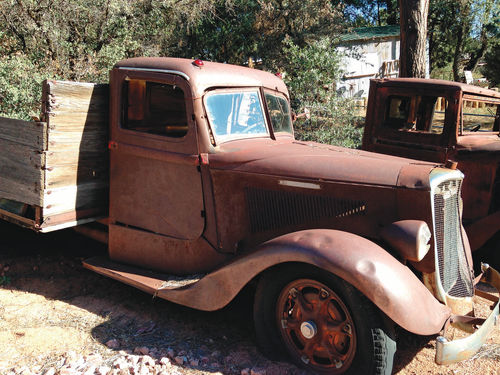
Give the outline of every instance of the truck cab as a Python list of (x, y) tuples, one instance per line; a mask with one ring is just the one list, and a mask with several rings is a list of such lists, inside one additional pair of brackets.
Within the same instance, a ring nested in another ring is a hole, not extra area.
[[(476, 283), (480, 280), (500, 289), (500, 274), (486, 264), (479, 278), (474, 276), (469, 243), (461, 224), (462, 172), (433, 163), (296, 140), (293, 133), (289, 94), (283, 81), (270, 73), (232, 65), (175, 58), (136, 58), (119, 61), (112, 70), (109, 91), (109, 123), (108, 152), (101, 161), (106, 165), (109, 156), (107, 235), (109, 254), (86, 260), (83, 266), (161, 298), (193, 308), (210, 311), (225, 307), (246, 285), (255, 288), (254, 321), (258, 345), (271, 358), (288, 358), (314, 373), (391, 374), (396, 344), (395, 325), (419, 335), (441, 334), (437, 347), (436, 362), (446, 364), (468, 358), (479, 349), (500, 316), (498, 297), (485, 293), (494, 303), (490, 316), (471, 318)], [(76, 153), (83, 160), (96, 126), (91, 109), (97, 107), (90, 97), (87, 114)], [(69, 100), (48, 94), (52, 116), (47, 116), (48, 148), (54, 147), (54, 118)], [(461, 340), (449, 341), (447, 328), (451, 322), (475, 334)], [(23, 220), (41, 231), (50, 228), (36, 218)], [(76, 182), (76, 197), (93, 190)], [(82, 216), (85, 208), (77, 198), (71, 208)], [(57, 192), (41, 190), (41, 196), (57, 201)], [(2, 218), (22, 218), (22, 213), (6, 212), (4, 205)], [(43, 220), (45, 200), (38, 206)], [(68, 128), (75, 132), (73, 123), (67, 122)], [(66, 85), (54, 81), (53, 88)]]

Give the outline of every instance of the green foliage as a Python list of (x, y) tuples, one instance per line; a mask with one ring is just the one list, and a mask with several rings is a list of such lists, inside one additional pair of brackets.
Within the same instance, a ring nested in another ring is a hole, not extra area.
[(464, 70), (474, 70), (483, 56), (500, 38), (500, 3), (496, 0), (430, 0), (428, 30), (430, 61), (430, 70), (442, 69), (452, 64), (453, 79), (458, 80), (462, 79)]
[(311, 118), (305, 121), (301, 119), (295, 123), (295, 134), (297, 139), (338, 145), (352, 148), (359, 147), (361, 142), (362, 130), (354, 126), (354, 104), (352, 100), (339, 97), (334, 88), (341, 76), (340, 62), (341, 56), (332, 46), (334, 45), (330, 38), (323, 38), (301, 48), (288, 39), (285, 43), (284, 53), (287, 57), (283, 62), (284, 80), (290, 90), (291, 95), (292, 109), (298, 113), (302, 112), (307, 108), (311, 114)]
[(491, 82), (492, 86), (500, 87), (500, 41), (497, 41), (491, 48), (487, 54), (486, 53), (485, 60), (486, 64), (483, 70), (483, 73), (487, 79)]
[(29, 120), (34, 116), (40, 116), (41, 83), (46, 77), (39, 69), (39, 67), (31, 62), (27, 57), (20, 55), (15, 55), (10, 57), (0, 57), (0, 115), (8, 117)]
[[(359, 130), (352, 128), (352, 104), (336, 96), (335, 83), (340, 77), (339, 63), (340, 58), (333, 48), (334, 37), (342, 31), (342, 10), (345, 5), (356, 1), (338, 2), (327, 0), (244, 0), (141, 0), (135, 1), (105, 0), (10, 0), (0, 2), (0, 15), (3, 25), (0, 35), (0, 115), (28, 119), (39, 114), (39, 100), (41, 80), (51, 78), (99, 82), (107, 82), (109, 71), (116, 62), (124, 58), (139, 56), (172, 56), (205, 59), (238, 64), (257, 61), (262, 69), (287, 72), (285, 79), (291, 91), (295, 110), (300, 111), (307, 107), (312, 110), (312, 120), (298, 125), (297, 134), (302, 138), (356, 146)], [(396, 0), (380, 0), (381, 4), (392, 4)]]

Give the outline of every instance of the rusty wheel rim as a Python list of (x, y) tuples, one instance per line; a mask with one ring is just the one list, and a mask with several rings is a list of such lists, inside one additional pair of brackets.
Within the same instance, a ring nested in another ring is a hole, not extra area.
[(322, 283), (314, 280), (304, 279), (299, 279), (288, 284), (279, 295), (277, 303), (277, 323), (282, 337), (289, 352), (305, 366), (317, 372), (326, 372), (334, 374), (339, 374), (349, 369), (356, 351), (356, 336), (354, 323), (346, 306), (338, 295), (331, 289)]

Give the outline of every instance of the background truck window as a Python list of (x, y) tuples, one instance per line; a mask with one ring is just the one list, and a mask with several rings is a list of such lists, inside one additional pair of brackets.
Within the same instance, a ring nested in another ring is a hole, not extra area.
[(500, 106), (496, 103), (490, 103), (486, 101), (463, 100), (462, 107), (463, 131), (470, 131), (474, 132), (479, 131), (498, 131), (498, 124), (500, 121)]
[(166, 84), (141, 80), (128, 80), (124, 82), (124, 91), (123, 115), (122, 127), (126, 129), (178, 138), (185, 136), (188, 130), (184, 93), (182, 89), (173, 85)]
[(442, 134), (443, 130), (446, 109), (448, 104), (444, 97), (430, 96), (389, 96), (387, 100), (386, 111), (383, 126), (389, 128), (400, 131), (413, 132), (420, 132), (438, 134)]

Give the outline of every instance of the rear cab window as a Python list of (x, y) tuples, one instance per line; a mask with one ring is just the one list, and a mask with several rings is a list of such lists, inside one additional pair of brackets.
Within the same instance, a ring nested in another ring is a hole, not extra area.
[(404, 132), (420, 132), (434, 134), (443, 134), (445, 115), (448, 104), (446, 98), (438, 96), (399, 96), (389, 96), (387, 102), (385, 113), (385, 117), (382, 126), (388, 128)]
[(451, 134), (450, 125), (454, 122), (454, 118), (453, 91), (433, 90), (429, 89), (421, 90), (402, 88), (394, 88), (386, 91), (381, 91), (377, 97), (376, 116), (374, 120), (375, 138), (377, 143), (384, 143), (398, 145), (404, 147), (412, 147), (419, 144), (419, 148), (440, 149), (448, 145)]
[(184, 92), (180, 87), (170, 84), (149, 81), (138, 79), (129, 79), (124, 81), (123, 86), (124, 99), (122, 113), (122, 128), (139, 132), (160, 135), (175, 138), (182, 138), (188, 133), (188, 126)]

